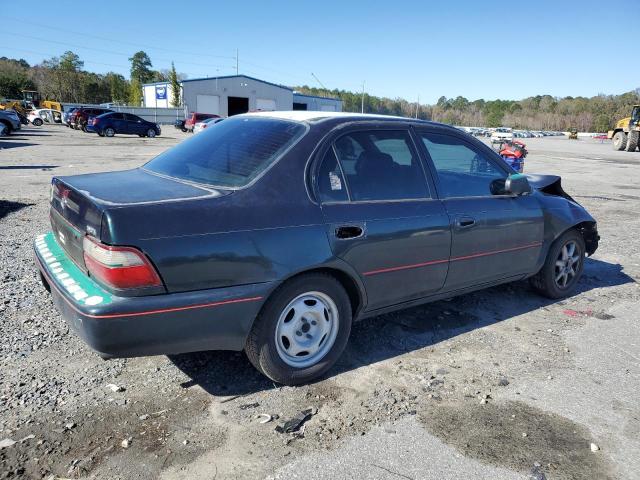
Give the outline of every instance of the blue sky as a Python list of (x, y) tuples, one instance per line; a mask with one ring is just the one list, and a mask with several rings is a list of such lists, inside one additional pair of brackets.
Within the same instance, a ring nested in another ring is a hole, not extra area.
[(594, 96), (599, 93), (621, 93), (640, 87), (640, 63), (636, 54), (626, 56), (624, 47), (637, 31), (638, 0), (627, 0), (610, 9), (607, 2), (579, 1), (406, 1), (250, 1), (107, 1), (30, 1), (28, 9), (22, 2), (2, 0), (3, 28), (0, 32), (0, 56), (23, 58), (32, 63), (73, 49), (85, 62), (85, 69), (98, 72), (116, 71), (128, 76), (128, 57), (140, 48), (149, 54), (156, 69), (168, 68), (172, 59), (177, 69), (192, 78), (235, 73), (235, 55), (238, 48), (240, 73), (287, 85), (319, 86), (312, 71), (326, 87), (360, 91), (363, 83), (370, 94), (433, 103), (442, 95), (450, 97), (518, 99), (537, 94)]

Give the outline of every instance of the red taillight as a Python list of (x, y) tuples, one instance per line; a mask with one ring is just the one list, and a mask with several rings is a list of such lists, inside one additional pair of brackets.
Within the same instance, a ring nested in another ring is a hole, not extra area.
[(91, 275), (103, 283), (116, 289), (125, 289), (161, 286), (162, 283), (155, 269), (143, 253), (133, 247), (121, 247), (105, 245), (101, 243), (96, 239), (89, 236), (85, 236), (83, 243), (85, 265)]

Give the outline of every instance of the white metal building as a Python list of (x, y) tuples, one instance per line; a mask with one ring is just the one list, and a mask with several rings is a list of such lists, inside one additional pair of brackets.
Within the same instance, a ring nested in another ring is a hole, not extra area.
[[(288, 87), (268, 82), (244, 75), (227, 76), (182, 80), (181, 85), (181, 98), (187, 115), (194, 112), (216, 114), (225, 117), (250, 111), (262, 111), (291, 110), (295, 109), (306, 110), (341, 111), (341, 100), (296, 94)], [(143, 85), (143, 99), (145, 107), (167, 107), (171, 105), (172, 92), (171, 85), (167, 82), (159, 82)]]

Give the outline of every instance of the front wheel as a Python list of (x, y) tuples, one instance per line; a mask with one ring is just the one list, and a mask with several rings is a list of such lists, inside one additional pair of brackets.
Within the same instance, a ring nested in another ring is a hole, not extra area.
[(640, 132), (633, 130), (628, 133), (627, 138), (626, 151), (631, 152), (635, 152), (637, 148), (640, 141)]
[(350, 332), (353, 315), (348, 295), (340, 283), (332, 276), (320, 273), (315, 273), (294, 278), (279, 288), (269, 299), (256, 319), (247, 340), (245, 351), (249, 359), (256, 368), (275, 382), (287, 385), (296, 385), (309, 382), (319, 377), (332, 367), (341, 355), (347, 343)]
[(627, 135), (626, 133), (622, 131), (617, 131), (613, 137), (613, 142), (612, 142), (614, 150), (621, 151), (625, 149), (627, 144)]
[(156, 135), (156, 131), (153, 129), (149, 129), (146, 134), (146, 136), (150, 138), (154, 138)]
[(583, 272), (585, 255), (585, 244), (582, 236), (576, 229), (571, 229), (560, 236), (551, 246), (543, 267), (530, 281), (535, 290), (546, 297), (554, 299), (566, 297), (572, 294)]

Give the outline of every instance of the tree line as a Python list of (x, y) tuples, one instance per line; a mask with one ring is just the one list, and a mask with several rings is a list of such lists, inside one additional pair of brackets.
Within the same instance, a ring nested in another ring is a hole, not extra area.
[(140, 106), (142, 99), (142, 83), (168, 81), (175, 86), (173, 90), (174, 94), (170, 101), (173, 106), (180, 106), (179, 83), (186, 75), (177, 73), (173, 61), (170, 69), (154, 70), (150, 57), (143, 51), (138, 51), (129, 58), (130, 66), (130, 77), (126, 79), (123, 75), (113, 72), (100, 74), (84, 70), (84, 63), (76, 53), (68, 50), (60, 56), (47, 59), (36, 65), (31, 65), (23, 59), (0, 57), (0, 98), (9, 99), (22, 99), (22, 90), (37, 90), (43, 98), (61, 102), (94, 104), (111, 103)]
[[(304, 85), (294, 88), (301, 93), (320, 96), (336, 97), (343, 101), (343, 111), (360, 112), (363, 106), (366, 113), (372, 113), (413, 117), (461, 126), (482, 127), (508, 126), (519, 129), (565, 131), (574, 126), (581, 131), (607, 131), (619, 119), (629, 115), (632, 105), (640, 103), (640, 89), (617, 95), (600, 94), (593, 97), (568, 97), (560, 98), (547, 95), (540, 95), (519, 100), (469, 100), (461, 96), (454, 98), (440, 97), (434, 105), (420, 104), (400, 98), (393, 99), (339, 89), (331, 90)], [(38, 90), (44, 98), (62, 102), (95, 104), (111, 102), (139, 106), (142, 100), (142, 83), (167, 81), (172, 85), (173, 96), (170, 100), (171, 105), (180, 107), (179, 82), (187, 76), (177, 73), (173, 62), (170, 69), (155, 70), (148, 54), (141, 50), (129, 57), (130, 67), (129, 79), (115, 72), (100, 74), (85, 70), (83, 61), (71, 50), (58, 57), (53, 57), (35, 65), (31, 65), (23, 59), (0, 58), (0, 98), (18, 99), (22, 97), (21, 90)]]
[(632, 106), (640, 103), (640, 89), (618, 95), (608, 95), (602, 94), (592, 97), (570, 97), (559, 98), (548, 95), (540, 95), (519, 100), (486, 100), (482, 99), (471, 101), (461, 96), (454, 98), (440, 97), (435, 105), (420, 104), (400, 98), (393, 99), (373, 96), (364, 92), (364, 102), (362, 93), (336, 89), (332, 90), (310, 87), (305, 85), (294, 89), (304, 94), (339, 98), (343, 103), (343, 111), (360, 112), (364, 103), (364, 113), (371, 113), (412, 117), (455, 125), (474, 127), (491, 127), (506, 126), (518, 129), (537, 130), (565, 131), (574, 126), (581, 131), (604, 132), (613, 127), (617, 120), (630, 115)]

